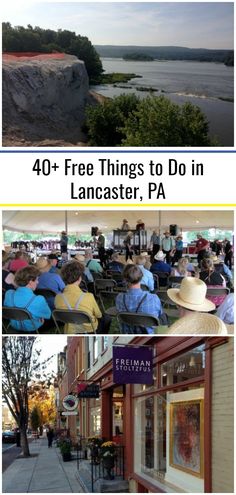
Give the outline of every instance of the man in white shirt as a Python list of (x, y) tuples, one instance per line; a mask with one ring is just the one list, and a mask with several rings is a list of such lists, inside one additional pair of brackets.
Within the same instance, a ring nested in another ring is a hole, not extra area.
[(171, 257), (170, 254), (172, 250), (175, 246), (175, 243), (173, 239), (170, 235), (170, 232), (168, 231), (167, 230), (164, 234), (164, 238), (162, 239), (162, 243), (161, 245), (163, 253), (166, 255), (166, 261), (169, 265), (171, 261)]

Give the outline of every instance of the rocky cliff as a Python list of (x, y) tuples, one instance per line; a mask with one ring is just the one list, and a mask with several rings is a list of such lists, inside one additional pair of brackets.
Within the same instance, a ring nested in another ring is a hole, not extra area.
[(56, 145), (77, 144), (85, 139), (81, 130), (84, 119), (86, 103), (91, 99), (89, 92), (89, 84), (87, 72), (84, 63), (74, 56), (62, 54), (49, 54), (18, 56), (9, 54), (3, 56), (3, 76), (2, 80), (3, 94), (3, 146), (12, 146), (43, 145), (46, 140), (49, 146), (54, 139)]

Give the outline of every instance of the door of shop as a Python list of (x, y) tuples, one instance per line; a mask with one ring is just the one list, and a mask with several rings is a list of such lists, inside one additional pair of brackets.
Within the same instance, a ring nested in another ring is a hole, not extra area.
[(123, 439), (124, 427), (124, 391), (123, 386), (118, 386), (120, 387), (116, 387), (113, 389), (112, 398), (112, 439), (116, 444), (123, 445), (124, 437)]

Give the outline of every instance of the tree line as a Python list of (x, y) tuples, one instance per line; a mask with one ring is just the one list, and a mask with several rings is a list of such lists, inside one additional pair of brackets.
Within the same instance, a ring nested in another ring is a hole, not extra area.
[(37, 26), (33, 28), (30, 24), (26, 28), (22, 26), (17, 26), (13, 27), (9, 22), (4, 22), (2, 26), (2, 46), (3, 52), (36, 52), (43, 53), (62, 52), (68, 54), (77, 56), (79, 59), (84, 61), (89, 77), (91, 83), (99, 82), (103, 71), (102, 64), (98, 54), (90, 41), (87, 37), (79, 35), (72, 31), (60, 29), (56, 31), (49, 29), (43, 29)]
[(224, 63), (229, 58), (233, 61), (234, 49), (213, 49), (193, 48), (174, 46), (132, 46), (100, 45), (94, 45), (100, 57), (110, 57), (117, 58), (115, 57), (123, 58), (128, 54), (132, 53), (133, 55), (142, 53), (142, 55), (146, 55), (158, 60), (185, 60), (209, 62), (217, 62)]
[(157, 97), (149, 96), (143, 99), (139, 99), (134, 93), (129, 95), (122, 95), (112, 99), (107, 99), (100, 105), (88, 108), (87, 113), (86, 126), (85, 130), (88, 136), (89, 144), (93, 146), (208, 146), (212, 146), (218, 144), (210, 139), (208, 134), (209, 128), (208, 122), (205, 116), (197, 106), (190, 103), (186, 103), (181, 106), (172, 102), (164, 96)]

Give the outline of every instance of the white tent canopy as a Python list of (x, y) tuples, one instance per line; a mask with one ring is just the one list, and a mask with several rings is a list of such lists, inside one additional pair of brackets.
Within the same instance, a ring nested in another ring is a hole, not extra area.
[(143, 210), (123, 210), (119, 211), (115, 210), (76, 210), (66, 212), (62, 210), (25, 210), (15, 211), (11, 210), (3, 211), (2, 216), (3, 229), (17, 232), (28, 233), (42, 233), (40, 234), (53, 233), (58, 234), (63, 230), (67, 230), (69, 234), (75, 234), (77, 235), (90, 233), (92, 225), (98, 227), (105, 233), (121, 227), (122, 219), (127, 219), (131, 229), (135, 228), (138, 219), (142, 219), (145, 224), (147, 230), (151, 230), (160, 228), (161, 232), (169, 228), (170, 224), (175, 224), (183, 231), (199, 231), (214, 228), (225, 230), (233, 230), (234, 220), (233, 211), (192, 210), (188, 211), (178, 210)]

